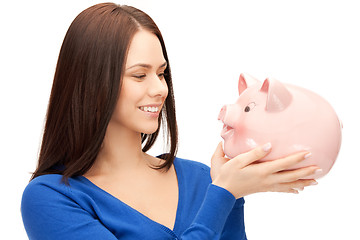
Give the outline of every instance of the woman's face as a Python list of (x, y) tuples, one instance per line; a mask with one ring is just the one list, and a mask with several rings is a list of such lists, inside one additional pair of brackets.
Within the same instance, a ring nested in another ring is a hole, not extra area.
[(121, 128), (136, 132), (150, 134), (154, 132), (158, 129), (158, 117), (168, 93), (168, 88), (164, 76), (164, 72), (167, 66), (167, 63), (163, 55), (161, 45), (156, 35), (144, 30), (139, 30), (134, 36), (129, 48), (121, 90), (117, 105), (112, 117), (111, 121)]

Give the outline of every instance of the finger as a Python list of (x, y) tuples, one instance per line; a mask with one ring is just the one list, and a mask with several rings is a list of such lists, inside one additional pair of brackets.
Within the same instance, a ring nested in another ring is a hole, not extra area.
[(217, 147), (211, 159), (211, 172), (210, 170), (211, 178), (214, 179), (218, 176), (218, 175), (221, 168), (229, 159), (225, 157), (225, 155), (222, 146), (222, 142), (220, 142), (217, 146)]
[(316, 185), (318, 184), (316, 180), (312, 179), (301, 179), (296, 181), (287, 183), (282, 183), (278, 185), (277, 186), (275, 190), (276, 191), (280, 192), (293, 193), (299, 193), (299, 191), (303, 191), (305, 187)]
[(304, 190), (305, 187), (317, 185), (319, 183), (316, 180), (312, 179), (302, 179), (298, 180), (294, 182), (289, 183), (285, 183), (286, 186), (287, 184), (289, 188), (290, 187), (296, 190), (302, 190), (300, 191)]
[(220, 143), (218, 144), (216, 149), (213, 155), (213, 157), (217, 158), (222, 157), (226, 156), (225, 155), (224, 150), (223, 152), (222, 142), (218, 142)]
[(299, 189), (293, 188), (290, 187), (292, 186), (281, 185), (281, 184), (279, 185), (275, 188), (269, 191), (274, 192), (290, 193), (298, 194), (299, 193)]
[(271, 143), (268, 143), (262, 146), (259, 146), (245, 153), (239, 155), (232, 159), (231, 161), (238, 161), (239, 163), (240, 168), (242, 168), (254, 162), (263, 158), (267, 155), (268, 155), (271, 150)]
[(311, 156), (311, 153), (307, 152), (299, 152), (280, 159), (275, 160), (266, 162), (266, 163), (264, 164), (269, 165), (269, 171), (273, 173), (279, 172), (290, 168)]
[(214, 169), (218, 169), (229, 160), (229, 159), (225, 157), (225, 154), (222, 147), (222, 142), (220, 142), (217, 146), (217, 147), (211, 159), (211, 168)]
[(284, 188), (291, 189), (298, 191), (303, 191), (305, 187), (317, 185), (319, 183), (316, 180), (312, 179), (301, 179), (294, 182), (288, 183), (286, 183), (282, 184)]
[(304, 180), (303, 178), (314, 174), (321, 170), (319, 167), (315, 166), (309, 166), (311, 167), (306, 167), (297, 169), (295, 170), (283, 171), (275, 174), (275, 177), (277, 177), (279, 182), (287, 183), (290, 182), (294, 182), (300, 180)]

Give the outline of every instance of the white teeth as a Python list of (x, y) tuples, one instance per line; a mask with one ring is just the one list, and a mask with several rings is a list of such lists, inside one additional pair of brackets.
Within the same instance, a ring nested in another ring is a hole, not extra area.
[(141, 110), (147, 112), (158, 112), (158, 109), (160, 108), (156, 107), (140, 107)]

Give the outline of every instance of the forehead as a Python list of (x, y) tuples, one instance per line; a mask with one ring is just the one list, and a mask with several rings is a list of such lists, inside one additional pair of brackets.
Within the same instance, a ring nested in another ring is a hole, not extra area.
[(162, 64), (165, 60), (160, 42), (156, 35), (145, 30), (139, 30), (134, 36), (130, 44), (126, 63), (126, 67), (129, 67), (135, 64), (142, 63), (149, 64), (155, 66)]

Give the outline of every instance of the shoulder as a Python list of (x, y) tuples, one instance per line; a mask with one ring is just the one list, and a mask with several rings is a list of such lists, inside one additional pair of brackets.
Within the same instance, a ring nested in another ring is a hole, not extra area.
[(54, 190), (56, 189), (63, 188), (65, 184), (62, 181), (62, 175), (56, 174), (49, 174), (45, 175), (39, 176), (29, 182), (24, 191), (24, 195), (41, 194), (48, 189)]
[[(23, 193), (21, 201), (21, 212), (23, 221), (27, 232), (32, 231), (31, 229), (32, 228), (37, 229), (41, 229), (44, 224), (44, 220), (55, 219), (59, 218), (62, 213), (64, 208), (73, 205), (69, 199), (69, 193), (68, 186), (61, 182), (62, 177), (61, 175), (53, 174), (45, 175), (37, 177), (30, 182), (26, 187)], [(31, 228), (28, 226), (32, 226)]]
[(95, 194), (94, 193), (97, 189), (86, 183), (83, 177), (72, 177), (68, 179), (68, 182), (63, 181), (63, 175), (57, 174), (49, 174), (43, 175), (37, 177), (28, 183), (23, 193), (22, 200), (22, 205), (29, 205), (34, 204), (39, 205), (39, 203), (47, 204), (50, 200), (53, 205), (59, 203), (59, 204), (68, 203), (70, 200), (79, 204), (83, 203), (84, 197), (88, 197)]
[[(97, 220), (96, 209), (101, 209), (100, 213), (107, 212), (114, 209), (107, 207), (103, 207), (111, 204), (104, 203), (101, 208), (96, 205), (91, 197), (91, 187), (87, 186), (80, 177), (69, 178), (69, 185), (62, 182), (62, 175), (52, 174), (37, 177), (28, 184), (23, 193), (21, 204), (21, 211), (23, 223), (26, 231), (30, 239), (108, 239), (115, 239), (113, 235)], [(103, 215), (109, 216), (107, 213)]]
[(184, 169), (188, 170), (189, 171), (193, 171), (202, 172), (207, 174), (210, 173), (210, 167), (203, 163), (191, 160), (176, 157), (174, 161), (174, 164), (180, 166)]
[(69, 178), (68, 184), (61, 180), (63, 176), (58, 174), (50, 174), (37, 177), (28, 184), (23, 192), (21, 203), (21, 211), (24, 223), (29, 224), (36, 219), (58, 218), (60, 219), (65, 212), (69, 216), (70, 216), (83, 211), (87, 213), (93, 215), (92, 206), (93, 201), (92, 196), (92, 188), (83, 183), (79, 177)]
[(59, 174), (48, 174), (46, 175), (38, 176), (30, 182), (26, 187), (23, 192), (21, 203), (21, 210), (26, 211), (30, 209), (35, 206), (40, 208), (47, 207), (54, 207), (59, 208), (71, 206), (74, 207), (80, 207), (84, 208), (90, 201), (91, 195), (95, 191), (87, 184), (85, 184), (81, 177), (75, 177), (69, 178), (67, 184), (63, 180), (63, 176)]
[(37, 177), (30, 182), (26, 187), (23, 193), (22, 200), (22, 210), (29, 208), (34, 205), (41, 205), (50, 201), (55, 204), (55, 202), (51, 200), (57, 200), (62, 198), (62, 197), (66, 198), (70, 193), (69, 188), (66, 184), (62, 182), (62, 175), (54, 174), (47, 174), (49, 175), (44, 175)]
[(210, 169), (211, 168), (203, 163), (191, 160), (176, 157), (174, 161), (174, 165), (177, 172), (179, 178), (179, 175), (187, 181), (196, 182), (201, 182), (207, 185), (207, 184), (211, 183)]

